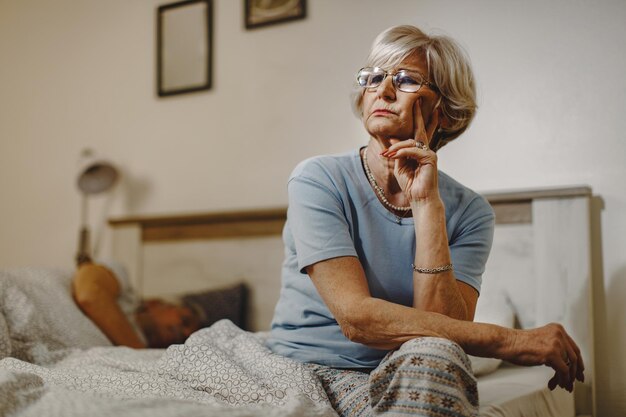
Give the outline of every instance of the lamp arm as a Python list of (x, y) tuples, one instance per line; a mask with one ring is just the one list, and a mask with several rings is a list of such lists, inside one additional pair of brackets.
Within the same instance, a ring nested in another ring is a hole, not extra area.
[(79, 266), (84, 263), (91, 263), (92, 261), (90, 253), (90, 234), (88, 226), (87, 217), (87, 196), (84, 192), (82, 195), (81, 208), (81, 225), (79, 233), (79, 245), (77, 254), (75, 259), (78, 267)]

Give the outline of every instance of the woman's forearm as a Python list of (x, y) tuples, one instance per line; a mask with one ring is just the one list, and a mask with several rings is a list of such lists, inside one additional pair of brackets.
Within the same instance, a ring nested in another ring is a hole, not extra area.
[(561, 325), (553, 323), (534, 329), (524, 330), (506, 328), (490, 324), (457, 320), (441, 314), (423, 311), (369, 297), (361, 300), (359, 307), (352, 309), (355, 313), (340, 326), (351, 340), (376, 348), (385, 349), (395, 349), (408, 340), (419, 337), (441, 337), (457, 343), (469, 355), (498, 358), (523, 366), (546, 365), (555, 370), (555, 374), (548, 383), (548, 388), (553, 389), (558, 385), (572, 392), (575, 378), (584, 382), (584, 364), (579, 348)]
[(457, 320), (440, 313), (424, 311), (396, 304), (376, 298), (369, 297), (360, 301), (351, 308), (352, 314), (344, 315), (344, 322), (340, 324), (344, 332), (349, 339), (372, 347), (383, 349), (393, 349), (399, 347), (402, 343), (417, 337), (442, 337), (458, 343), (468, 354), (487, 357), (506, 358), (510, 349), (513, 330), (494, 325)]
[[(451, 261), (446, 229), (445, 208), (440, 198), (438, 197), (428, 201), (414, 202), (412, 206), (415, 227), (416, 241), (416, 249), (414, 263), (418, 268), (433, 268), (449, 264)], [(413, 307), (420, 310), (440, 313), (453, 318), (463, 320), (471, 320), (467, 306), (459, 290), (453, 270), (440, 273), (432, 274), (413, 272), (414, 295)]]
[(456, 342), (470, 355), (499, 358), (521, 365), (547, 365), (555, 369), (555, 376), (548, 382), (552, 390), (557, 384), (572, 391), (574, 376), (582, 380), (584, 366), (579, 349), (562, 326), (553, 323), (536, 329), (524, 330), (510, 329), (494, 325), (458, 320), (440, 313), (425, 311), (372, 297), (361, 265), (357, 258), (348, 256), (325, 260), (307, 267), (307, 271), (320, 295), (337, 321), (345, 336), (350, 340), (380, 349), (395, 349), (405, 342), (418, 337), (442, 337)]

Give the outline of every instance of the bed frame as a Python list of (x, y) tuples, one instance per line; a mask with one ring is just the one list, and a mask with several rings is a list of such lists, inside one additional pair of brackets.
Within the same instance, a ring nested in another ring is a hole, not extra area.
[[(595, 415), (594, 368), (593, 359), (591, 233), (590, 226), (592, 193), (589, 186), (491, 193), (484, 194), (496, 212), (496, 229), (493, 247), (483, 282), (499, 282), (516, 311), (521, 328), (556, 321), (563, 324), (580, 346), (586, 366), (586, 381), (576, 385), (575, 405), (577, 415)], [(244, 282), (249, 286), (251, 316), (248, 321), (252, 330), (268, 330), (280, 287), (280, 271), (283, 255), (281, 233), (286, 217), (286, 208), (281, 208), (151, 217), (133, 217), (112, 219), (108, 222), (113, 231), (113, 257), (127, 268), (132, 284), (143, 297), (163, 297), (227, 285), (236, 282)]]

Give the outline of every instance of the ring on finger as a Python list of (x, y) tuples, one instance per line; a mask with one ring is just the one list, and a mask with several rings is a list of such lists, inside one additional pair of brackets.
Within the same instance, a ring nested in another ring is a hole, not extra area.
[(418, 149), (422, 149), (423, 150), (427, 149), (426, 145), (421, 141), (416, 141), (415, 145)]

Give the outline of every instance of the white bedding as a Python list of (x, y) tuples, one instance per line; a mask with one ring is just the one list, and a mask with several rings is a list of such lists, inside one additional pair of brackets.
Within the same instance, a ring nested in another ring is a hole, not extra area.
[(299, 417), (336, 416), (317, 377), (306, 366), (271, 353), (254, 334), (243, 331), (224, 319), (211, 327), (196, 332), (182, 345), (174, 345), (166, 350), (136, 350), (120, 347), (97, 347), (84, 350), (66, 350), (66, 357), (53, 364), (39, 365), (8, 357), (0, 360), (0, 416), (38, 417), (149, 416), (153, 417), (186, 416), (288, 416)]
[[(31, 268), (0, 273), (0, 416), (34, 417), (123, 416), (285, 416), (336, 416), (316, 376), (305, 366), (273, 354), (263, 346), (261, 334), (247, 333), (225, 320), (194, 333), (184, 345), (175, 345), (165, 350), (134, 350), (122, 347), (112, 347), (104, 335), (80, 312), (71, 299), (69, 288), (71, 273)], [(551, 375), (549, 368), (522, 368), (504, 367), (493, 373), (479, 378), (480, 414), (485, 417), (500, 416), (551, 416), (568, 417), (574, 415), (573, 396), (560, 389), (551, 392), (545, 387)]]
[(547, 417), (551, 416), (568, 417), (575, 416), (573, 395), (560, 388), (550, 391), (547, 387), (547, 382), (553, 375), (553, 371), (547, 367), (535, 367), (529, 368), (519, 367), (507, 364), (499, 368), (496, 372), (479, 378), (478, 388), (480, 403), (480, 417)]
[[(225, 320), (191, 335), (184, 345), (175, 345), (165, 350), (136, 350), (120, 347), (97, 347), (84, 350), (67, 350), (64, 358), (54, 364), (38, 365), (8, 357), (0, 361), (0, 416), (13, 415), (21, 417), (136, 416), (152, 416), (156, 417), (197, 415), (244, 416), (335, 416), (321, 385), (307, 367), (271, 353), (264, 347), (259, 336), (242, 330)], [(551, 375), (550, 368), (525, 368), (506, 366), (479, 379), (480, 413), (481, 417), (554, 416), (565, 417), (574, 416), (573, 396), (562, 390), (549, 391), (545, 385)]]

